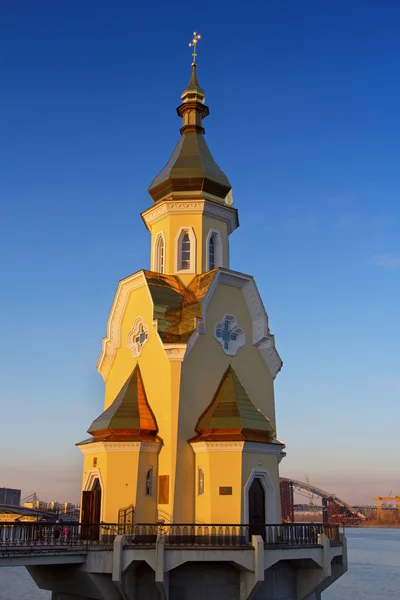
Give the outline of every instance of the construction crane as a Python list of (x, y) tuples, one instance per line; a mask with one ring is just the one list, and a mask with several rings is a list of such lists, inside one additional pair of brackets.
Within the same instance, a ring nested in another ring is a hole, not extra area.
[(311, 486), (309, 478), (306, 474), (305, 477), (305, 478), (307, 486), (307, 494), (309, 499), (309, 503), (310, 507), (312, 507), (314, 506), (313, 499), (314, 498), (313, 494), (311, 490)]
[(33, 493), (26, 497), (21, 500), (21, 505), (22, 507), (24, 503), (35, 503), (37, 500), (37, 496), (36, 492), (33, 492)]
[(400, 512), (400, 496), (395, 496), (393, 497), (389, 495), (390, 496), (384, 497), (378, 497), (373, 499), (377, 502), (377, 518), (379, 521), (382, 517), (382, 515), (383, 509), (387, 508), (388, 504), (394, 502), (396, 505), (396, 510)]

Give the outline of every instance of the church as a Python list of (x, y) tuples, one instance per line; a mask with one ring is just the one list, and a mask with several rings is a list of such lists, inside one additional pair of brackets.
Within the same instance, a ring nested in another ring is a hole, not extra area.
[(268, 322), (268, 317), (253, 277), (230, 268), (230, 237), (239, 225), (238, 210), (233, 204), (231, 183), (212, 156), (205, 138), (204, 120), (210, 114), (197, 74), (197, 64), (193, 61), (189, 83), (182, 93), (177, 112), (181, 119), (180, 138), (166, 165), (148, 187), (153, 204), (140, 215), (151, 236), (150, 270), (141, 270), (120, 281), (109, 317), (98, 368), (105, 381), (104, 410), (89, 427), (90, 438), (78, 445), (84, 455), (82, 522), (117, 523), (131, 506), (137, 523), (153, 523), (160, 519), (175, 523), (248, 523), (255, 531), (260, 524), (280, 522), (279, 462), (284, 455), (284, 445), (277, 439), (274, 402), (274, 380), (282, 365)]
[(205, 138), (204, 120), (210, 114), (197, 74), (195, 51), (189, 83), (182, 93), (177, 112), (181, 120), (180, 138), (167, 163), (148, 187), (153, 204), (140, 215), (151, 236), (150, 269), (140, 270), (119, 282), (109, 317), (98, 368), (105, 382), (104, 410), (89, 427), (90, 438), (78, 444), (84, 456), (82, 522), (118, 523), (130, 507), (137, 523), (152, 523), (161, 520), (176, 523), (248, 523), (254, 528), (265, 523), (280, 523), (279, 463), (284, 455), (284, 446), (276, 437), (274, 397), (274, 380), (282, 365), (268, 322), (268, 317), (253, 277), (236, 271), (230, 263), (231, 235), (239, 225), (238, 210), (234, 204), (229, 179), (214, 160)]
[(231, 234), (239, 227), (238, 209), (233, 202), (232, 189), (228, 178), (215, 161), (205, 139), (204, 121), (210, 113), (197, 74), (196, 49), (199, 36), (195, 35), (192, 45), (194, 50), (190, 78), (177, 110), (181, 123), (179, 140), (164, 168), (156, 175), (148, 189), (152, 204), (140, 214), (151, 237), (150, 268), (138, 271), (119, 282), (108, 320), (106, 333), (97, 367), (105, 382), (104, 409), (87, 430), (91, 437), (77, 444), (84, 455), (81, 522), (90, 523), (121, 523), (129, 516), (136, 523), (247, 523), (252, 533), (258, 533), (262, 524), (281, 522), (279, 478), (279, 464), (284, 455), (284, 444), (277, 439), (274, 400), (274, 380), (282, 365), (269, 325), (267, 313), (253, 277), (236, 271), (230, 261)]

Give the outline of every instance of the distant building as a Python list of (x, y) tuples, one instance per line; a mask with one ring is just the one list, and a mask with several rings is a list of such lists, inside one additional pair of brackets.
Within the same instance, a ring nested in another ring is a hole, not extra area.
[(4, 488), (0, 488), (0, 504), (6, 504), (10, 505), (19, 506), (21, 499), (21, 490), (17, 489)]
[(37, 510), (46, 510), (47, 508), (45, 502), (38, 500), (36, 500), (32, 502), (24, 502), (23, 506), (26, 508), (29, 508)]

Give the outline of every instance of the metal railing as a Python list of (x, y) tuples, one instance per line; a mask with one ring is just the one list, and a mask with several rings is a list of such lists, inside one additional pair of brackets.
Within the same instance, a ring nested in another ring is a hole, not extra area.
[(11, 549), (28, 550), (49, 550), (88, 549), (86, 547), (103, 549), (112, 548), (115, 536), (130, 532), (129, 526), (114, 524), (82, 524), (74, 522), (53, 523), (27, 522), (0, 523), (0, 553)]
[(313, 523), (314, 524), (289, 523), (291, 524), (271, 525), (265, 525), (265, 536), (261, 531), (260, 535), (264, 538), (265, 547), (302, 547), (319, 546), (318, 536), (323, 533), (328, 537), (332, 545), (340, 544), (340, 538), (339, 527), (336, 525), (329, 525)]
[(179, 546), (192, 547), (234, 547), (248, 545), (251, 543), (249, 533), (249, 528), (247, 525), (225, 524), (205, 524), (201, 523), (189, 524), (174, 524), (160, 522), (156, 524), (139, 524), (134, 526), (132, 535), (128, 537), (127, 545), (146, 543), (146, 540), (152, 540), (154, 544), (157, 538), (163, 538), (167, 547), (175, 547)]
[(325, 534), (329, 539), (332, 546), (341, 544), (338, 525), (310, 524), (280, 524), (262, 525), (254, 528), (247, 525), (227, 524), (174, 524), (161, 522), (156, 523), (98, 524), (21, 522), (7, 523), (0, 523), (0, 553), (13, 549), (28, 550), (62, 550), (112, 549), (114, 540), (117, 535), (126, 535), (125, 547), (137, 546), (154, 547), (158, 538), (164, 540), (166, 547), (185, 547), (189, 548), (204, 547), (237, 548), (251, 545), (251, 535), (261, 535), (266, 548), (319, 546), (319, 534)]

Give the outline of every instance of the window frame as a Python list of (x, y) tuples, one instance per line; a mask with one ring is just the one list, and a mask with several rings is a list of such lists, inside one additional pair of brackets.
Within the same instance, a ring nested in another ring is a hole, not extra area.
[(205, 480), (204, 471), (202, 467), (198, 467), (198, 480), (197, 495), (200, 496), (204, 495), (205, 491)]
[[(152, 466), (147, 470), (146, 474), (145, 487), (145, 496), (150, 498), (153, 494), (153, 468)], [(149, 481), (149, 486), (148, 484)]]
[[(156, 235), (154, 243), (153, 252), (153, 271), (158, 273), (165, 274), (166, 258), (166, 243), (165, 236), (163, 230)], [(162, 251), (162, 257), (160, 256)]]
[[(175, 272), (182, 274), (192, 274), (196, 272), (196, 238), (193, 227), (186, 226), (180, 228), (176, 237), (176, 268)], [(183, 239), (186, 234), (187, 234), (189, 238), (190, 248), (190, 264), (188, 269), (182, 269), (182, 255), (183, 251), (182, 247)]]
[[(223, 246), (221, 232), (214, 229), (210, 229), (207, 236), (206, 241), (206, 271), (208, 271), (219, 267), (223, 267)], [(214, 243), (214, 266), (212, 267), (210, 263), (210, 243), (212, 239)]]

